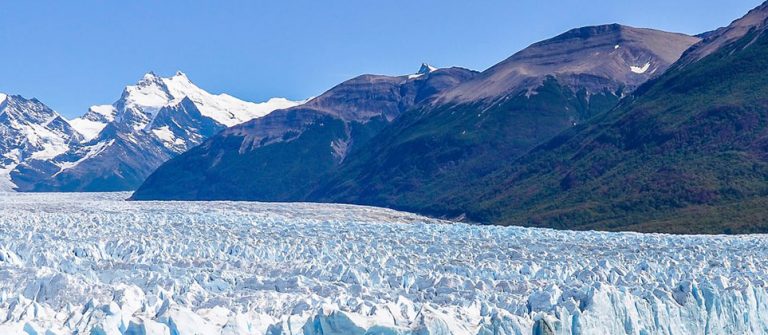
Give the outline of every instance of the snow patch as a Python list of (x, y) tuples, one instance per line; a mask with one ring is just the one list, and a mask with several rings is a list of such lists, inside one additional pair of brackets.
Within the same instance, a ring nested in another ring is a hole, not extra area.
[(53, 175), (53, 177), (69, 169), (73, 168), (77, 166), (81, 163), (100, 154), (102, 152), (107, 148), (114, 144), (115, 140), (112, 139), (108, 141), (97, 142), (96, 144), (89, 146), (85, 146), (79, 149), (85, 154), (77, 160), (72, 162), (62, 161), (64, 162), (56, 162), (60, 169), (58, 172)]
[(82, 118), (76, 118), (68, 122), (79, 134), (83, 135), (84, 141), (88, 141), (98, 136), (98, 135), (103, 129), (107, 124), (102, 122), (94, 121), (88, 119)]
[(157, 138), (164, 142), (167, 145), (171, 145), (176, 142), (176, 138), (174, 134), (169, 128), (168, 126), (162, 126), (164, 127), (156, 128), (151, 130)]
[(5, 192), (13, 192), (17, 186), (13, 182), (10, 173), (16, 168), (17, 164), (10, 164), (5, 166), (0, 166), (0, 193)]
[(89, 113), (92, 113), (96, 115), (101, 119), (108, 122), (114, 121), (117, 112), (114, 106), (110, 105), (94, 105), (89, 108)]
[(69, 148), (69, 142), (58, 133), (46, 127), (48, 125), (28, 124), (25, 133), (28, 142), (34, 144), (41, 149), (34, 152), (29, 156), (33, 159), (49, 159), (66, 152)]
[(649, 69), (651, 65), (650, 61), (643, 66), (641, 67), (634, 66), (630, 66), (630, 70), (634, 73), (638, 74), (642, 74), (646, 73)]

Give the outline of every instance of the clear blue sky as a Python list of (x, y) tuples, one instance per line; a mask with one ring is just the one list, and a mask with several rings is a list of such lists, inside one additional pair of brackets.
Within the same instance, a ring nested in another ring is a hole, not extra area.
[(247, 100), (260, 101), (275, 95), (296, 99), (316, 95), (344, 80), (363, 73), (400, 74), (415, 72), (422, 61), (443, 67), (455, 65), (482, 70), (532, 43), (580, 26), (615, 23), (695, 34), (726, 25), (763, 1), (757, 0), (655, 0), (633, 1), (599, 0), (431, 0), (227, 1), (108, 1), (94, 0), (60, 1), (3, 0), (0, 4), (0, 91), (37, 98), (70, 118), (82, 114), (89, 105), (111, 103), (118, 98), (124, 86), (136, 82), (145, 72), (152, 70), (161, 75), (171, 75), (178, 69), (184, 71), (199, 86), (214, 93), (225, 92)]

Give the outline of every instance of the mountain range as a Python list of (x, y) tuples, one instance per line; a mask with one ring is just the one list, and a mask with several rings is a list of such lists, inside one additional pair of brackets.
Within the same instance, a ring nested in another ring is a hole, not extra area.
[(479, 223), (587, 230), (623, 230), (678, 233), (768, 233), (768, 81), (768, 1), (726, 27), (694, 36), (612, 24), (574, 29), (530, 46), (482, 72), (457, 67), (437, 68), (424, 63), (414, 75), (363, 75), (350, 79), (303, 103), (274, 99), (262, 104), (247, 103), (226, 95), (212, 95), (194, 86), (182, 72), (165, 79), (149, 73), (136, 85), (127, 87), (117, 103), (93, 107), (81, 117), (69, 122), (35, 99), (0, 94), (0, 185), (22, 191), (103, 191), (136, 189), (132, 200), (237, 200), (335, 202), (380, 206)]
[(0, 107), (0, 131), (3, 136), (0, 151), (3, 159), (0, 163), (0, 184), (4, 190), (30, 191), (123, 191), (136, 189), (152, 171), (164, 162), (194, 146), (223, 129), (265, 115), (274, 110), (294, 106), (301, 103), (278, 98), (262, 103), (246, 102), (225, 94), (213, 95), (194, 85), (183, 72), (168, 78), (162, 78), (150, 72), (135, 85), (127, 86), (115, 104), (93, 106), (81, 117), (69, 121), (36, 99), (28, 100), (18, 96), (2, 95)]
[[(309, 201), (343, 202), (390, 207), (433, 214), (463, 215), (434, 207), (434, 199), (449, 192), (459, 192), (469, 182), (499, 169), (536, 146), (560, 133), (610, 109), (639, 85), (665, 71), (689, 47), (700, 40), (696, 37), (613, 24), (572, 30), (552, 39), (535, 44), (481, 73), (456, 68), (432, 70), (426, 64), (417, 75), (396, 77), (362, 76), (343, 83), (304, 105), (272, 114), (228, 129), (195, 148), (168, 162), (150, 176), (134, 195), (134, 199)], [(339, 119), (353, 122), (333, 122)]]

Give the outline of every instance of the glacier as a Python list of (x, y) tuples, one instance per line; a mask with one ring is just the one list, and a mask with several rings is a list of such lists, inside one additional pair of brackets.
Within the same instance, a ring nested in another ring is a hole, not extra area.
[(349, 205), (224, 202), (127, 202), (128, 193), (62, 194), (0, 193), (0, 334), (481, 334), (768, 334), (767, 253), (768, 236), (680, 236), (630, 233), (579, 232), (481, 226), (436, 220), (392, 210)]

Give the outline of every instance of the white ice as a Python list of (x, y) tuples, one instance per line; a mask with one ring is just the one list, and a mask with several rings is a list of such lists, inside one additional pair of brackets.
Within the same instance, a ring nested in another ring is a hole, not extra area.
[(83, 135), (84, 141), (88, 141), (98, 136), (99, 133), (104, 129), (107, 124), (102, 122), (94, 121), (83, 118), (76, 118), (69, 121), (69, 123), (79, 134)]
[(125, 202), (126, 193), (108, 194), (0, 194), (0, 333), (17, 334), (406, 334), (533, 334), (533, 326), (544, 324), (558, 334), (759, 334), (768, 332), (767, 236), (722, 237), (649, 235), (625, 233), (567, 232), (537, 229), (489, 227), (447, 223), (385, 209), (340, 205), (203, 202)]

